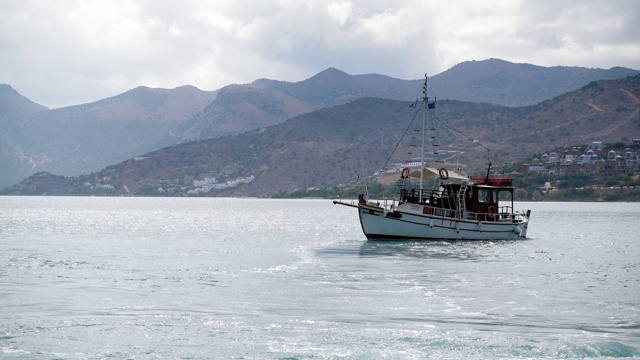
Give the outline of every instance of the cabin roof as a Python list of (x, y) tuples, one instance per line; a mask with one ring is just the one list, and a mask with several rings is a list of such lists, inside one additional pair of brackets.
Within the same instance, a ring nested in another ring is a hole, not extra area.
[(509, 190), (513, 190), (513, 188), (512, 187), (502, 186), (496, 186), (481, 184), (475, 184), (474, 187), (484, 189), (488, 189)]
[[(456, 184), (460, 184), (465, 182), (469, 182), (471, 180), (467, 176), (463, 175), (451, 170), (447, 170), (449, 182)], [(440, 169), (426, 167), (423, 169), (424, 173), (424, 179), (428, 179), (431, 180), (440, 178)], [(408, 175), (413, 178), (420, 178), (420, 170), (415, 170)]]

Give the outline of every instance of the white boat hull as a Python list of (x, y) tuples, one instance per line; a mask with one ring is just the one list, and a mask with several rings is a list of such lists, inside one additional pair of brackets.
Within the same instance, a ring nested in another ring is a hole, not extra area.
[(528, 218), (518, 222), (486, 221), (467, 220), (433, 215), (420, 215), (403, 212), (386, 212), (382, 209), (378, 209), (367, 206), (357, 206), (362, 229), (367, 239), (382, 239), (386, 240), (401, 239), (448, 240), (507, 240), (525, 237), (528, 223)]

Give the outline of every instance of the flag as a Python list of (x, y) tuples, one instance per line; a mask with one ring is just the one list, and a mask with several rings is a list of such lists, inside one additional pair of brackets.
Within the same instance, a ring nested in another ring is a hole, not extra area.
[(430, 103), (427, 105), (429, 109), (435, 109), (435, 102), (431, 103)]

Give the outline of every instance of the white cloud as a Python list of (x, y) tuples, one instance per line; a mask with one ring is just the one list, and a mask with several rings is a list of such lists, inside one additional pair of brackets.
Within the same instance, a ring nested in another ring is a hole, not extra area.
[(334, 1), (327, 6), (327, 12), (330, 18), (334, 20), (339, 26), (343, 26), (352, 15), (353, 5), (350, 1)]
[(115, 95), (140, 85), (169, 88), (189, 84), (208, 90), (214, 90), (230, 83), (248, 82), (262, 77), (299, 82), (330, 66), (355, 74), (376, 72), (402, 78), (419, 78), (422, 73), (436, 74), (462, 61), (495, 58), (547, 66), (562, 65), (608, 68), (614, 66), (640, 67), (640, 3), (634, 0), (623, 0), (605, 3), (588, 0), (578, 1), (524, 0), (433, 2), (402, 0), (391, 2), (383, 0), (263, 0), (169, 1), (165, 0), (63, 1), (52, 2), (4, 0), (0, 12), (0, 83), (8, 83), (30, 99), (51, 107), (84, 103)]

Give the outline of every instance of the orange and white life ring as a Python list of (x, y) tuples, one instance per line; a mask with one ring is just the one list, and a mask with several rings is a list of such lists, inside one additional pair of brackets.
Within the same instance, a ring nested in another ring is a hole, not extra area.
[(447, 180), (449, 177), (448, 170), (446, 168), (443, 168), (439, 169), (439, 177), (445, 180)]
[(409, 178), (410, 171), (411, 171), (409, 167), (406, 167), (402, 169), (401, 173), (401, 177), (402, 179), (406, 179)]

